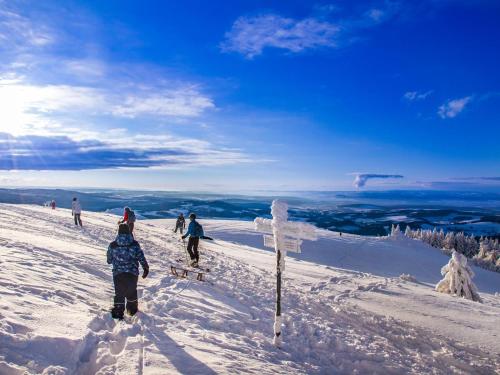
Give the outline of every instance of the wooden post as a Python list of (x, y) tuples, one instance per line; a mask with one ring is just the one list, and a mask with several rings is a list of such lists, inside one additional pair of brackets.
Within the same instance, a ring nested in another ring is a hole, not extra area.
[[(271, 207), (272, 220), (258, 217), (254, 220), (256, 229), (261, 232), (272, 234), (272, 238), (270, 235), (264, 235), (264, 244), (265, 246), (274, 248), (277, 257), (276, 270), (276, 278), (277, 282), (276, 289), (276, 306), (274, 328), (274, 345), (280, 348), (282, 334), (281, 327), (282, 323), (281, 310), (281, 298), (282, 276), (285, 269), (285, 260), (287, 251), (300, 252), (300, 247), (301, 239), (317, 240), (315, 227), (309, 224), (301, 222), (288, 222), (288, 205), (284, 202), (274, 200)], [(290, 245), (290, 239), (295, 239), (293, 240)]]
[(279, 347), (281, 343), (281, 268), (280, 264), (281, 260), (281, 252), (279, 249), (277, 252), (277, 270), (276, 274), (277, 276), (276, 303), (275, 322), (274, 331), (275, 335), (274, 340), (274, 344)]

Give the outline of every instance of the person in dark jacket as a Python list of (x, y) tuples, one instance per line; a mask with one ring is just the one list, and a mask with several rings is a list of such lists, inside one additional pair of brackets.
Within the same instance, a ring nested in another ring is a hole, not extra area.
[(186, 225), (185, 223), (185, 219), (182, 213), (181, 212), (177, 219), (176, 223), (176, 227), (175, 228), (174, 233), (177, 233), (177, 230), (180, 229), (180, 234), (182, 235)]
[[(149, 272), (149, 265), (139, 244), (133, 237), (127, 224), (123, 223), (119, 225), (118, 234), (115, 240), (109, 245), (107, 253), (107, 263), (113, 265), (113, 278), (115, 290), (114, 305), (111, 312), (113, 319), (123, 319), (125, 307), (128, 313), (132, 316), (138, 311), (137, 288), (139, 269), (139, 262), (143, 269), (143, 273), (142, 278), (146, 278)], [(125, 298), (127, 301), (125, 306)]]
[(191, 260), (191, 266), (198, 267), (199, 257), (198, 246), (200, 237), (204, 236), (203, 228), (196, 220), (196, 216), (193, 212), (189, 216), (190, 222), (186, 234), (181, 238), (185, 239), (189, 235), (188, 245), (187, 246), (187, 250), (190, 256)]

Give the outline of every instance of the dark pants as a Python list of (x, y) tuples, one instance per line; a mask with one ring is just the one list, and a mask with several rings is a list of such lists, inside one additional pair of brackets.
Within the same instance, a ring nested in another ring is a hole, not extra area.
[(182, 236), (184, 227), (181, 225), (178, 226), (177, 225), (174, 231), (174, 233), (177, 233), (177, 230), (180, 229), (180, 233)]
[[(137, 290), (138, 276), (128, 273), (121, 273), (113, 276), (114, 285), (115, 289), (114, 306), (111, 312), (114, 319), (115, 318), (122, 319), (124, 314), (125, 306), (127, 311), (130, 315), (134, 315), (138, 310)], [(127, 299), (126, 305), (125, 303), (125, 299)]]
[(76, 225), (78, 225), (82, 226), (81, 215), (82, 214), (76, 214), (75, 212), (74, 217), (75, 226)]
[(199, 245), (199, 237), (196, 237), (190, 236), (188, 241), (187, 250), (190, 256), (191, 260), (196, 260), (197, 263), (199, 260), (198, 243)]

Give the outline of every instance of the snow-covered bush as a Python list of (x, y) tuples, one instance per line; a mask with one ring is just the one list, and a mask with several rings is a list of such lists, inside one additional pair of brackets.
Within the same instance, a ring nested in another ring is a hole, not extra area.
[(456, 251), (453, 251), (451, 260), (441, 269), (441, 273), (444, 277), (436, 286), (436, 291), (459, 296), (471, 300), (481, 302), (481, 300), (477, 288), (472, 281), (474, 274), (471, 268), (467, 264), (467, 258)]

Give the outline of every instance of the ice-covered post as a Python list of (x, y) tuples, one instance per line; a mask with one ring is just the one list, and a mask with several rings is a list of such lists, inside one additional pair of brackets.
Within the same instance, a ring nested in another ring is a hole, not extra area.
[(281, 346), (281, 326), (282, 322), (281, 315), (281, 286), (282, 274), (285, 268), (285, 260), (287, 251), (297, 252), (300, 253), (300, 247), (302, 239), (317, 240), (316, 229), (313, 225), (301, 222), (288, 222), (288, 207), (287, 203), (277, 200), (273, 200), (271, 208), (271, 214), (274, 219), (256, 218), (255, 223), (256, 230), (269, 234), (264, 236), (264, 244), (265, 246), (274, 248), (277, 256), (277, 262), (276, 275), (277, 279), (276, 300), (276, 307), (274, 327), (274, 345)]

